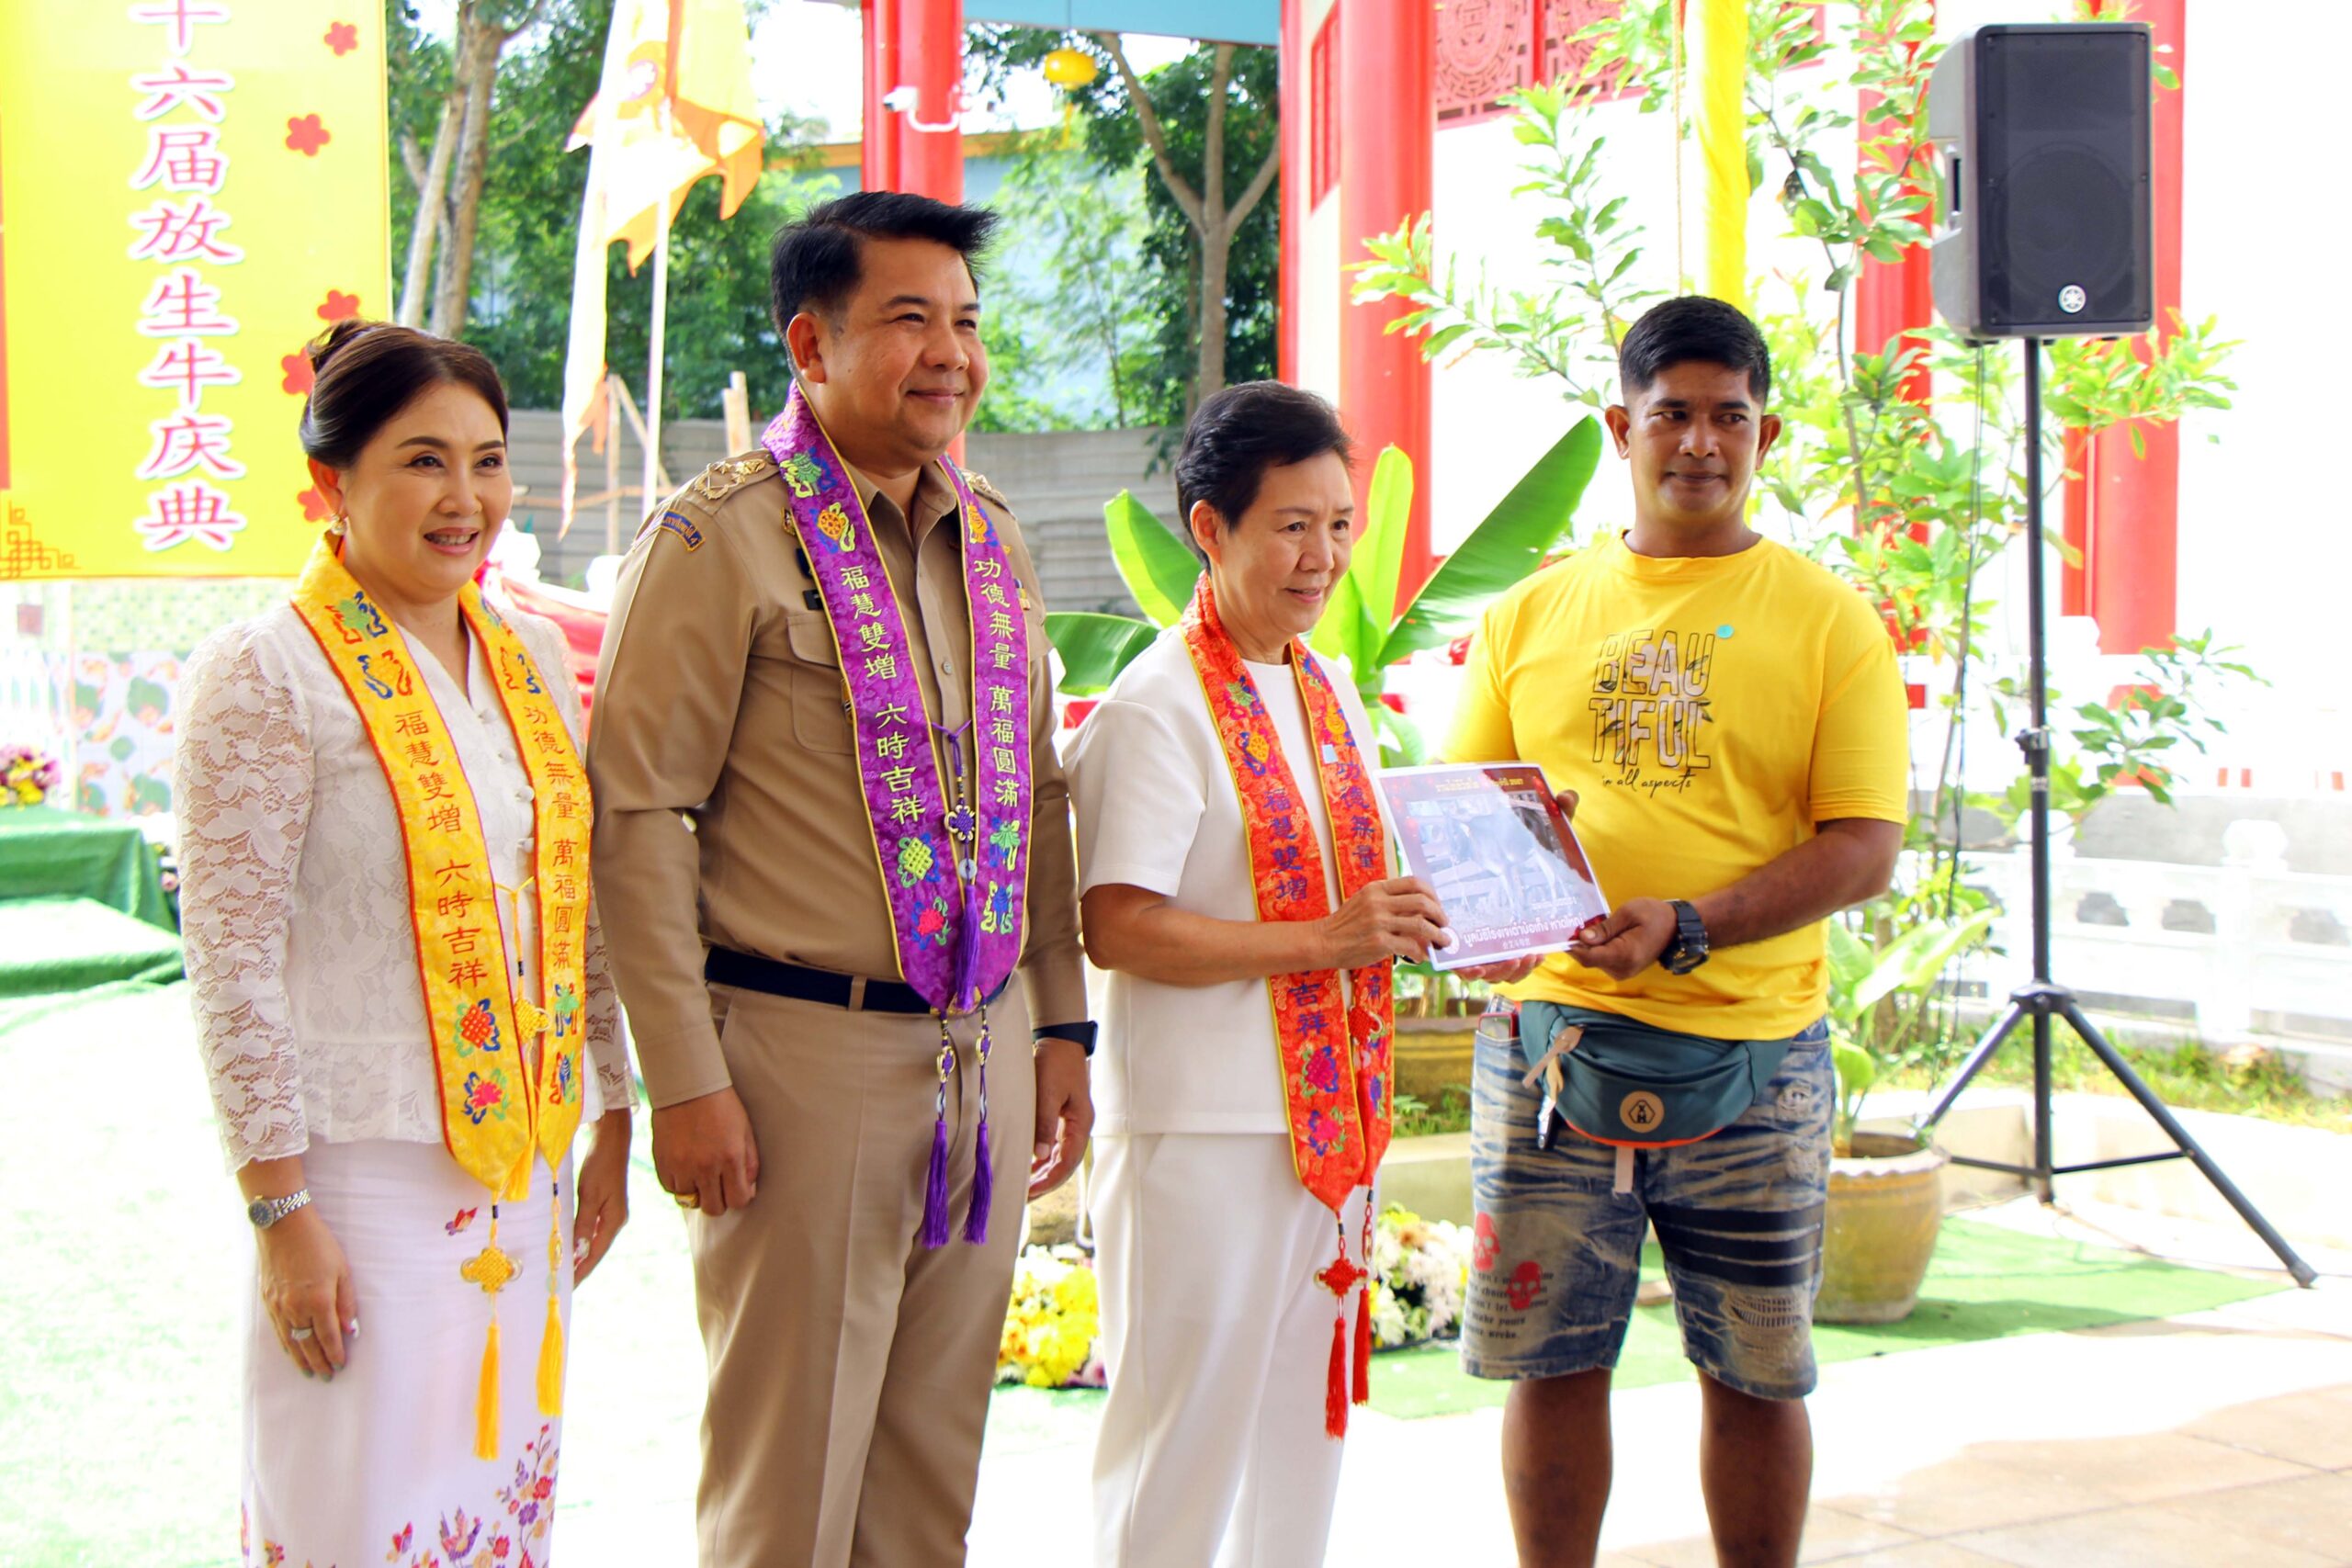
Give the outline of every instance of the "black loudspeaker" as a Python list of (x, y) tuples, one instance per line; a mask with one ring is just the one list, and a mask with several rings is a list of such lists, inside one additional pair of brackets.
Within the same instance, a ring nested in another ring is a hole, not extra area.
[(1932, 246), (1933, 295), (1938, 310), (1959, 331), (1976, 338), (2114, 335), (2143, 332), (2154, 322), (2151, 156), (2152, 39), (2144, 24), (1981, 26), (1952, 43), (1932, 72), (1928, 133), (1945, 158), (1947, 218)]

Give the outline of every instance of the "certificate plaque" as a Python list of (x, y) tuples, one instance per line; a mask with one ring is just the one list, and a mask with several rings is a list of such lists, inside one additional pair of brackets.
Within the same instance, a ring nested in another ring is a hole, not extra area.
[(1529, 763), (1427, 766), (1386, 771), (1379, 778), (1407, 871), (1434, 888), (1456, 940), (1453, 947), (1430, 954), (1435, 967), (1442, 972), (1566, 949), (1575, 932), (1610, 908), (1589, 864), (1541, 770)]

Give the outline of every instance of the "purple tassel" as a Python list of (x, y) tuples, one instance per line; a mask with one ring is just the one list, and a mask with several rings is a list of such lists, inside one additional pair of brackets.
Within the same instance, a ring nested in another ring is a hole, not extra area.
[[(978, 819), (962, 801), (963, 755), (960, 739), (971, 724), (952, 732), (943, 732), (955, 778), (956, 804), (950, 814), (950, 836), (962, 893), (951, 980), (953, 1007), (967, 1010), (978, 1006), (977, 983), (979, 959), (980, 904), (977, 859)], [(954, 825), (961, 818), (965, 830), (957, 834)]]
[(925, 1203), (920, 1236), (922, 1246), (934, 1248), (945, 1244), (949, 1238), (947, 1180), (947, 1131), (944, 1115), (936, 1120), (927, 1180)]
[(963, 1237), (967, 1244), (985, 1244), (993, 1193), (993, 1175), (989, 1122), (988, 1066), (993, 1040), (985, 1006), (980, 1009), (976, 1052), (978, 1088), (978, 1122), (974, 1176)]
[(966, 878), (963, 890), (957, 950), (955, 956), (952, 983), (957, 1005), (967, 1010), (978, 1005), (978, 984), (981, 903), (976, 864), (974, 874)]
[(985, 1244), (988, 1235), (989, 1221), (993, 1193), (993, 1178), (989, 1124), (984, 1111), (978, 1127), (975, 1168), (969, 1205), (963, 1231), (963, 1241), (975, 1245)]

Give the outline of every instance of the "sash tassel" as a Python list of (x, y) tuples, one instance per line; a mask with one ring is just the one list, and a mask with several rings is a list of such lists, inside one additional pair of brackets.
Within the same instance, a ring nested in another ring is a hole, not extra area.
[(980, 1013), (979, 1032), (976, 1050), (978, 1084), (978, 1111), (974, 1170), (970, 1198), (962, 1237), (967, 1244), (980, 1245), (987, 1241), (993, 1194), (993, 1176), (989, 1118), (987, 1074), (991, 1038), (985, 1009)]

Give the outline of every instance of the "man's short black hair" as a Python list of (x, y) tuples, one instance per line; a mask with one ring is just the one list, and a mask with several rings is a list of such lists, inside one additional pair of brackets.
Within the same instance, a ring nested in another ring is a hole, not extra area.
[(1175, 466), (1182, 536), (1191, 538), (1189, 520), (1195, 502), (1207, 501), (1232, 530), (1257, 499), (1267, 469), (1296, 464), (1331, 451), (1351, 466), (1352, 443), (1331, 405), (1315, 393), (1274, 380), (1259, 380), (1227, 387), (1204, 399), (1189, 422)]
[(1759, 409), (1768, 400), (1771, 376), (1769, 350), (1759, 331), (1747, 314), (1721, 299), (1688, 294), (1666, 300), (1646, 310), (1625, 334), (1619, 354), (1621, 395), (1626, 401), (1653, 384), (1660, 373), (1676, 365), (1692, 362), (1713, 363), (1745, 374)]
[(817, 205), (775, 232), (771, 257), (771, 309), (779, 334), (802, 310), (817, 310), (837, 325), (862, 276), (861, 245), (865, 240), (922, 239), (945, 245), (961, 255), (977, 284), (980, 261), (1000, 219), (989, 209), (947, 204), (922, 195), (892, 191), (858, 192)]

